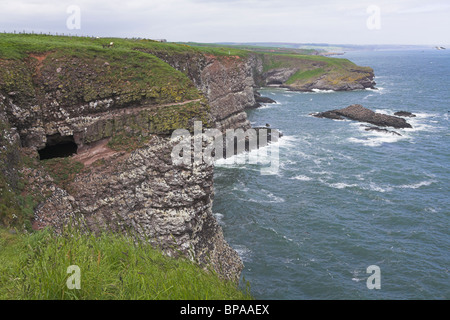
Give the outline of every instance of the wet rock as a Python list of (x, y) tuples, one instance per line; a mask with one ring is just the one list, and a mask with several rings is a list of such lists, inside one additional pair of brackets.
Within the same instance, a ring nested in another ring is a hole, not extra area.
[(374, 112), (374, 111), (365, 108), (361, 105), (355, 104), (343, 109), (332, 110), (324, 112), (313, 114), (313, 116), (321, 118), (327, 118), (341, 120), (345, 118), (352, 120), (374, 124), (374, 125), (383, 127), (406, 128), (412, 128), (412, 126), (404, 119), (396, 116), (392, 116)]
[(396, 116), (403, 117), (416, 117), (416, 115), (410, 112), (404, 111), (400, 111), (393, 114)]
[(261, 96), (261, 94), (259, 92), (255, 91), (255, 101), (258, 103), (270, 103), (268, 104), (276, 103), (276, 101), (268, 97)]
[(401, 134), (395, 131), (391, 131), (391, 130), (384, 129), (377, 127), (368, 126), (364, 129), (367, 131), (374, 131), (379, 132), (392, 134), (393, 135), (402, 136)]

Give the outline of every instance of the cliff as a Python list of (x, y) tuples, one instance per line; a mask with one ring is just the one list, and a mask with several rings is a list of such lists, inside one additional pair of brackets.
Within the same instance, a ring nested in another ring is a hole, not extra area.
[[(223, 118), (211, 112), (211, 107), (205, 96), (188, 77), (153, 55), (130, 49), (125, 45), (134, 45), (133, 41), (118, 43), (112, 48), (103, 48), (98, 39), (68, 39), (66, 44), (56, 37), (11, 35), (7, 42), (14, 45), (12, 52), (1, 52), (6, 58), (0, 59), (0, 110), (2, 162), (1, 169), (1, 206), (0, 217), (3, 225), (39, 229), (49, 226), (59, 230), (69, 223), (79, 223), (81, 227), (96, 231), (107, 229), (136, 233), (171, 255), (185, 254), (202, 264), (211, 266), (224, 278), (237, 280), (243, 265), (236, 252), (225, 242), (221, 229), (212, 213), (213, 185), (213, 166), (205, 164), (199, 167), (172, 165), (171, 153), (174, 143), (170, 139), (171, 131), (180, 128), (193, 128), (193, 121), (202, 121), (204, 127), (210, 127)], [(32, 47), (37, 39), (42, 47)]]
[(205, 94), (211, 107), (210, 114), (215, 127), (221, 130), (242, 128), (246, 129), (250, 128), (250, 124), (246, 116), (245, 109), (256, 105), (254, 94), (254, 90), (255, 84), (254, 80), (253, 67), (255, 63), (255, 57), (242, 52), (237, 55), (212, 54), (208, 52), (198, 52), (187, 51), (174, 53), (156, 49), (150, 50), (142, 49), (160, 58), (169, 64), (174, 68), (186, 74), (193, 82), (199, 90)]
[[(256, 106), (254, 87), (278, 82), (287, 84), (293, 79), (280, 76), (280, 68), (289, 69), (292, 75), (316, 66), (314, 61), (305, 65), (306, 58), (286, 62), (284, 57), (271, 57), (247, 51), (215, 48), (193, 48), (183, 45), (165, 44), (147, 40), (103, 39), (23, 35), (1, 35), (0, 40), (0, 223), (9, 227), (41, 229), (49, 225), (58, 230), (69, 223), (78, 223), (81, 228), (97, 231), (107, 229), (138, 234), (171, 255), (186, 255), (204, 265), (210, 266), (224, 278), (237, 280), (243, 266), (239, 256), (225, 241), (221, 229), (212, 213), (213, 189), (213, 166), (205, 164), (199, 166), (173, 165), (170, 156), (174, 143), (169, 137), (178, 128), (193, 129), (193, 121), (201, 121), (204, 127), (215, 127), (221, 130), (251, 127), (244, 109)], [(301, 83), (296, 80), (292, 84), (293, 88)]]

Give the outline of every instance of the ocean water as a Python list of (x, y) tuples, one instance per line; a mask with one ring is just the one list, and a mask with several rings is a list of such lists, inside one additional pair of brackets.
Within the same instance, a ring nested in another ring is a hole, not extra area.
[[(252, 295), (259, 299), (450, 299), (450, 169), (450, 134), (449, 130), (450, 92), (450, 51), (427, 50), (423, 51), (398, 51), (352, 52), (343, 56), (360, 65), (371, 66), (375, 71), (378, 90), (365, 90), (350, 92), (326, 92), (298, 93), (274, 88), (261, 90), (262, 94), (275, 100), (279, 103), (248, 111), (248, 117), (255, 126), (268, 123), (285, 133), (279, 142), (280, 167), (276, 175), (261, 175), (260, 168), (265, 164), (217, 164), (215, 172), (215, 196), (213, 210), (223, 228), (226, 239), (239, 254), (245, 266), (241, 277), (250, 282)], [(414, 128), (397, 130), (402, 136), (365, 131), (361, 124), (353, 121), (337, 121), (312, 117), (310, 113), (342, 108), (357, 103), (378, 112), (389, 114), (402, 110), (413, 112), (418, 117), (407, 120)], [(380, 289), (369, 289), (366, 282), (371, 275), (366, 269), (373, 264), (380, 268)]]

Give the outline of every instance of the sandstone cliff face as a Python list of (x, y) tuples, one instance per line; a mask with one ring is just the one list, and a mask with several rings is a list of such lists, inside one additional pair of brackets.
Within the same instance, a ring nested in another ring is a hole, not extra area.
[[(89, 166), (79, 173), (69, 187), (70, 192), (57, 187), (53, 189), (50, 197), (37, 208), (35, 225), (40, 226), (52, 225), (59, 229), (68, 224), (71, 219), (83, 218), (83, 225), (90, 230), (98, 231), (109, 229), (136, 234), (162, 249), (168, 254), (174, 256), (181, 254), (189, 257), (204, 265), (212, 265), (215, 270), (225, 278), (236, 280), (243, 266), (237, 254), (224, 240), (222, 231), (212, 213), (213, 183), (213, 167), (203, 164), (197, 167), (189, 166), (173, 166), (170, 154), (174, 144), (168, 137), (153, 136), (144, 147), (131, 152), (114, 152)], [(75, 156), (82, 158), (83, 154)]]
[(247, 57), (231, 56), (216, 56), (207, 54), (191, 53), (169, 54), (165, 52), (152, 51), (152, 53), (159, 57), (176, 69), (184, 73), (191, 79), (198, 89), (202, 91), (206, 96), (211, 107), (211, 114), (215, 127), (221, 130), (241, 128), (246, 129), (250, 128), (250, 124), (245, 113), (245, 109), (253, 107), (257, 104), (254, 96), (255, 80), (255, 70), (260, 62), (254, 54)]
[[(198, 166), (173, 166), (171, 156), (174, 143), (170, 138), (170, 133), (177, 128), (193, 128), (193, 121), (201, 121), (204, 126), (250, 126), (240, 107), (249, 102), (246, 95), (251, 93), (247, 83), (241, 84), (239, 78), (231, 82), (228, 75), (243, 76), (240, 67), (230, 72), (233, 62), (216, 62), (213, 57), (206, 58), (207, 68), (200, 72), (199, 79), (211, 98), (212, 106), (194, 86), (195, 82), (175, 70), (164, 73), (171, 78), (161, 81), (174, 86), (160, 87), (149, 81), (137, 82), (135, 73), (112, 84), (114, 74), (127, 72), (133, 65), (119, 67), (119, 62), (107, 56), (99, 56), (91, 60), (84, 57), (72, 57), (50, 52), (37, 58), (31, 57), (26, 61), (2, 61), (9, 69), (22, 73), (21, 78), (27, 80), (28, 89), (7, 87), (7, 72), (0, 75), (1, 124), (6, 128), (2, 135), (14, 137), (11, 147), (18, 154), (19, 148), (31, 164), (16, 168), (28, 183), (25, 192), (36, 195), (33, 223), (35, 229), (52, 226), (59, 230), (70, 223), (95, 231), (109, 229), (136, 234), (164, 250), (169, 255), (185, 255), (202, 264), (211, 267), (222, 277), (237, 281), (243, 266), (239, 256), (225, 241), (221, 229), (212, 213), (213, 187), (213, 166), (205, 164)], [(60, 177), (54, 174), (61, 169), (60, 160), (54, 162), (38, 161), (38, 151), (50, 146), (56, 147), (67, 142), (73, 143), (77, 153), (66, 160), (82, 165), (76, 173), (66, 172)], [(152, 73), (157, 68), (171, 68), (151, 56), (147, 66)], [(1, 213), (5, 225), (16, 222), (16, 213)], [(11, 165), (2, 169), (2, 180), (5, 176), (9, 186), (15, 180), (3, 174), (16, 171)], [(227, 85), (220, 91), (213, 81), (221, 81)], [(225, 103), (235, 109), (225, 111), (219, 109)], [(98, 94), (101, 87), (110, 88)], [(245, 74), (249, 82), (252, 74)], [(140, 62), (146, 64), (143, 57)]]

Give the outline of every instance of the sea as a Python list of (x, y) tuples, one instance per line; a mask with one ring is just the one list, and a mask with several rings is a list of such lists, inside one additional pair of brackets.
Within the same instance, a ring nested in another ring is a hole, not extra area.
[[(257, 109), (246, 111), (253, 126), (263, 126), (267, 123), (283, 132), (283, 137), (277, 142), (279, 163), (276, 173), (261, 175), (261, 168), (268, 165), (266, 160), (256, 163), (216, 162), (214, 175), (215, 194), (213, 211), (223, 229), (226, 240), (239, 254), (244, 264), (240, 283), (249, 286), (253, 298), (264, 300), (371, 300), (450, 299), (450, 135), (449, 126), (450, 104), (450, 50), (431, 49), (414, 51), (354, 51), (341, 56), (361, 66), (371, 66), (375, 73), (376, 89), (347, 92), (317, 91), (308, 93), (294, 92), (279, 88), (260, 88), (261, 94), (275, 100), (277, 104), (266, 104)], [(400, 134), (366, 131), (360, 122), (314, 118), (312, 113), (347, 107), (356, 103), (377, 112), (392, 115), (398, 111), (410, 111), (417, 117), (407, 119), (413, 129), (392, 129)]]

